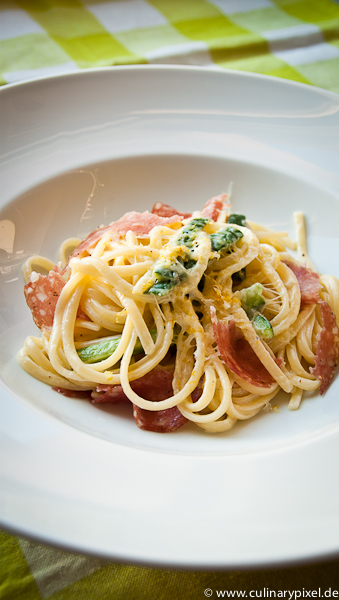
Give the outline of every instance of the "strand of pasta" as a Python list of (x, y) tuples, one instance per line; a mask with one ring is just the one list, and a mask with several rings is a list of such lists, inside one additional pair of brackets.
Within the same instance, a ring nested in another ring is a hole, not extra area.
[(81, 259), (73, 258), (70, 263), (71, 268), (76, 272), (83, 273), (95, 277), (101, 274), (114, 289), (119, 289), (124, 295), (133, 299), (144, 303), (156, 301), (150, 296), (144, 296), (141, 294), (134, 293), (134, 289), (132, 285), (128, 283), (114, 271), (112, 267), (110, 267), (103, 261), (98, 258), (83, 258)]
[(145, 305), (142, 306), (142, 308), (138, 306), (136, 302), (118, 291), (117, 292), (118, 296), (121, 302), (127, 311), (127, 312), (133, 323), (133, 326), (138, 336), (144, 350), (145, 354), (151, 354), (154, 349), (154, 343), (149, 330), (143, 318), (142, 317), (142, 313), (145, 307)]
[(258, 385), (251, 384), (251, 383), (242, 379), (234, 373), (232, 373), (232, 377), (233, 377), (235, 382), (237, 382), (240, 387), (248, 392), (248, 393), (256, 395), (265, 396), (270, 394), (279, 389), (279, 385), (276, 381), (267, 387), (262, 387)]
[(270, 341), (267, 342), (273, 352), (276, 354), (288, 344), (297, 334), (304, 325), (308, 318), (313, 313), (315, 309), (315, 305), (306, 305), (300, 312), (296, 320), (287, 330), (276, 336)]
[[(216, 420), (216, 415), (210, 414), (203, 415), (195, 414), (207, 407), (211, 401), (215, 393), (217, 380), (214, 369), (211, 365), (207, 365), (204, 371), (205, 379), (202, 395), (196, 403), (191, 402), (188, 398), (181, 402), (178, 408), (183, 415), (190, 420), (197, 422)], [(222, 416), (223, 413), (219, 411), (220, 414), (217, 416)]]
[(147, 410), (156, 411), (174, 407), (186, 398), (195, 388), (203, 372), (204, 366), (204, 358), (205, 358), (203, 337), (200, 332), (196, 334), (196, 338), (197, 346), (195, 354), (195, 366), (190, 378), (183, 388), (177, 393), (165, 400), (154, 402), (146, 400), (142, 398), (132, 390), (128, 375), (128, 368), (136, 339), (136, 334), (134, 331), (126, 351), (122, 359), (120, 370), (121, 384), (124, 392), (131, 401), (138, 406)]
[[(137, 256), (147, 256), (154, 260), (158, 258), (160, 251), (156, 248), (149, 246), (138, 245), (128, 246), (121, 244), (114, 244), (113, 249), (105, 251), (105, 261), (108, 262), (122, 256), (122, 257), (127, 258)], [(96, 256), (92, 258), (97, 258)]]
[(286, 347), (286, 355), (288, 359), (288, 362), (292, 369), (295, 375), (304, 378), (311, 380), (316, 380), (315, 376), (308, 372), (304, 368), (301, 364), (296, 345), (295, 339), (290, 342)]
[[(189, 420), (201, 425), (215, 422), (222, 417), (226, 415), (230, 405), (231, 397), (231, 387), (229, 383), (227, 393), (222, 393), (219, 405), (212, 411), (207, 414), (197, 414), (198, 410), (196, 409), (195, 404), (187, 400), (178, 405), (180, 412)], [(198, 402), (203, 398), (202, 404), (206, 403), (206, 407), (211, 402), (214, 396), (217, 382), (217, 378), (215, 374), (215, 368), (210, 365), (205, 368), (205, 382), (202, 396), (201, 397)]]
[(262, 258), (262, 270), (265, 274), (267, 279), (272, 283), (278, 292), (281, 305), (279, 313), (271, 321), (271, 325), (274, 331), (275, 336), (279, 335), (282, 331), (287, 329), (296, 319), (300, 308), (300, 289), (295, 276), (290, 269), (280, 262), (276, 270), (272, 266), (269, 261)]
[[(278, 232), (267, 227), (257, 223), (250, 220), (247, 220), (248, 225), (255, 231), (256, 235), (261, 232), (269, 235), (268, 240), (274, 240), (280, 237), (282, 238), (283, 246), (296, 251), (296, 244), (289, 236), (286, 232)], [(283, 233), (283, 235), (280, 234)]]
[(315, 270), (308, 256), (306, 233), (305, 220), (304, 216), (302, 212), (294, 212), (294, 220), (296, 233), (297, 243), (297, 249), (300, 260), (302, 260), (305, 265), (312, 270)]
[(327, 300), (331, 307), (336, 317), (337, 324), (339, 324), (339, 279), (333, 276), (329, 275), (321, 275), (320, 278), (320, 282), (324, 288), (324, 292), (321, 291), (321, 295), (327, 294)]
[(38, 255), (33, 256), (28, 258), (25, 262), (23, 266), (22, 271), (25, 283), (28, 283), (30, 280), (31, 273), (38, 268), (39, 271), (45, 271), (48, 273), (56, 265), (50, 260), (42, 256)]
[(65, 240), (64, 240), (59, 249), (59, 259), (63, 268), (66, 266), (69, 257), (72, 251), (80, 244), (82, 240), (80, 238), (72, 237), (74, 238), (69, 238)]
[(296, 410), (299, 408), (303, 395), (304, 391), (300, 388), (294, 387), (292, 391), (292, 392), (288, 406), (289, 411), (290, 410)]
[(315, 355), (313, 351), (313, 332), (315, 321), (315, 311), (309, 317), (303, 326), (297, 334), (296, 338), (298, 351), (307, 361), (311, 365), (315, 365)]
[(217, 386), (220, 391), (221, 398), (220, 401), (220, 406), (223, 406), (225, 413), (224, 417), (218, 420), (214, 420), (207, 422), (196, 422), (196, 425), (211, 433), (216, 432), (224, 432), (229, 430), (236, 424), (236, 420), (227, 415), (227, 411), (231, 401), (231, 382), (227, 373), (220, 360), (216, 355), (213, 359), (213, 364), (218, 376), (218, 384)]
[(150, 240), (149, 244), (150, 248), (155, 249), (161, 250), (163, 243), (163, 239), (165, 238), (167, 243), (170, 236), (172, 236), (174, 232), (171, 228), (164, 226), (155, 226), (150, 232)]
[[(293, 387), (300, 388), (306, 391), (313, 391), (319, 388), (321, 384), (320, 380), (314, 378), (314, 380), (309, 380), (311, 379), (296, 374), (293, 369), (298, 367), (298, 361), (295, 361), (292, 355), (292, 364), (290, 365), (288, 360), (285, 365), (285, 360), (281, 367), (282, 370), (286, 375), (293, 385), (292, 386), (292, 393)], [(283, 350), (278, 352), (278, 357), (284, 359), (285, 350)]]
[(146, 271), (150, 269), (153, 264), (153, 261), (142, 261), (140, 262), (136, 262), (132, 264), (118, 266), (115, 264), (111, 267), (117, 275), (123, 278), (127, 278), (132, 277), (136, 275), (141, 277)]
[(260, 250), (262, 254), (263, 252), (270, 261), (271, 265), (273, 268), (277, 268), (281, 260), (279, 252), (272, 246), (269, 244), (260, 242)]
[[(174, 323), (170, 309), (168, 305), (163, 305), (166, 316), (165, 326), (162, 319), (160, 310), (155, 306), (151, 306), (151, 310), (157, 329), (157, 336), (153, 352), (149, 355), (141, 359), (137, 363), (130, 365), (129, 372), (129, 380), (132, 381), (142, 377), (153, 369), (163, 360), (166, 355), (173, 340), (173, 327)], [(113, 383), (121, 383), (119, 374), (116, 379), (114, 379)]]
[[(29, 373), (34, 375), (38, 379), (43, 382), (53, 386), (63, 387), (69, 383), (67, 380), (60, 376), (58, 374), (53, 368), (47, 355), (43, 344), (43, 340), (34, 336), (28, 336), (25, 341), (24, 347), (20, 351), (18, 357), (19, 364)], [(70, 383), (70, 389), (78, 389), (75, 384)]]
[(193, 370), (194, 360), (194, 347), (191, 345), (194, 339), (194, 335), (188, 336), (184, 327), (180, 332), (177, 339), (177, 350), (175, 360), (175, 365), (172, 384), (174, 392), (179, 391), (187, 382)]
[(92, 322), (96, 323), (97, 325), (110, 331), (121, 332), (121, 325), (116, 323), (116, 318), (119, 311), (115, 311), (102, 305), (95, 297), (88, 294), (84, 294), (81, 300), (80, 306), (83, 312), (90, 318)]
[(232, 403), (228, 410), (228, 414), (233, 418), (239, 420), (246, 420), (251, 418), (254, 416), (266, 406), (269, 406), (269, 402), (275, 397), (280, 390), (278, 388), (266, 396), (256, 396), (245, 404), (237, 404), (236, 402), (232, 402)]
[(73, 383), (81, 382), (83, 381), (83, 377), (69, 368), (65, 368), (60, 360), (59, 351), (62, 340), (62, 325), (64, 312), (69, 301), (72, 296), (75, 296), (75, 301), (78, 306), (81, 293), (85, 285), (85, 276), (81, 274), (77, 274), (68, 281), (62, 290), (56, 306), (51, 334), (48, 347), (48, 353), (50, 361), (55, 371)]
[[(90, 378), (94, 384), (109, 384), (114, 385), (121, 384), (120, 372), (118, 368), (115, 372), (107, 371), (119, 361), (126, 351), (133, 329), (133, 324), (132, 319), (128, 315), (126, 322), (118, 347), (109, 358), (98, 363), (95, 363), (89, 366), (83, 363), (76, 352), (72, 334), (71, 328), (65, 329), (66, 355), (70, 365), (85, 378)], [(167, 352), (172, 339), (172, 323), (168, 320), (167, 330), (163, 330), (162, 319), (156, 319), (157, 327), (157, 341), (154, 345), (152, 353), (131, 367), (129, 375), (130, 380), (138, 379), (154, 368), (163, 358)], [(69, 306), (65, 311), (65, 320), (68, 324), (74, 315), (74, 307)]]
[(62, 388), (77, 391), (84, 389), (90, 390), (93, 387), (91, 382), (85, 382), (73, 383), (69, 380), (57, 374), (48, 368), (45, 368), (39, 364), (39, 360), (36, 355), (33, 360), (26, 352), (23, 347), (18, 354), (18, 364), (29, 374), (44, 383), (50, 386)]

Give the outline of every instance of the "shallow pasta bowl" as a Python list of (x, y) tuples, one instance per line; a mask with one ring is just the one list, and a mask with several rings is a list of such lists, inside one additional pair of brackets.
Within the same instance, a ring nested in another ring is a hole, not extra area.
[(99, 225), (110, 222), (129, 210), (148, 210), (157, 200), (186, 211), (200, 208), (208, 198), (227, 190), (233, 181), (233, 210), (294, 236), (292, 212), (300, 209), (306, 216), (310, 256), (319, 272), (338, 275), (339, 165), (339, 96), (315, 88), (250, 74), (179, 67), (146, 66), (88, 71), (10, 86), (1, 90), (2, 113), (1, 288), (1, 399), (2, 479), (2, 527), (59, 546), (120, 561), (195, 568), (232, 568), (270, 565), (333, 556), (338, 552), (339, 508), (336, 463), (339, 441), (339, 378), (322, 398), (317, 393), (307, 396), (297, 412), (288, 411), (284, 393), (277, 401), (277, 411), (263, 412), (224, 434), (212, 436), (190, 425), (173, 434), (163, 435), (138, 430), (125, 407), (99, 409), (84, 401), (60, 396), (19, 369), (15, 358), (27, 335), (36, 332), (23, 296), (22, 262), (30, 255), (41, 254), (56, 262), (59, 244), (67, 237), (83, 237)]

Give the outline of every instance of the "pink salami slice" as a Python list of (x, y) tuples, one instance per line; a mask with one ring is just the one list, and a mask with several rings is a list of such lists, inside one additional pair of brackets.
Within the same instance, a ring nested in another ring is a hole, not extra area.
[(295, 274), (299, 284), (301, 295), (301, 306), (309, 304), (319, 304), (322, 316), (323, 327), (318, 337), (318, 341), (316, 353), (315, 366), (310, 368), (310, 372), (321, 380), (320, 394), (323, 395), (333, 380), (338, 362), (339, 352), (339, 330), (335, 315), (329, 305), (321, 299), (319, 292), (321, 285), (318, 274), (305, 267), (303, 267), (289, 261), (283, 261)]
[(290, 261), (282, 261), (292, 270), (296, 277), (300, 288), (301, 296), (301, 306), (309, 304), (319, 303), (321, 300), (319, 294), (319, 290), (322, 288), (319, 278), (318, 274), (305, 267), (296, 264)]
[(255, 386), (266, 387), (270, 387), (275, 381), (265, 367), (261, 362), (247, 341), (236, 328), (235, 321), (232, 320), (227, 323), (218, 320), (214, 313), (215, 312), (211, 312), (214, 335), (222, 359), (231, 371), (240, 377), (245, 381)]
[(130, 403), (129, 398), (125, 394), (121, 385), (98, 385), (95, 391), (101, 394), (92, 398), (90, 403), (94, 404), (109, 403), (114, 404), (122, 402), (126, 402)]
[[(104, 234), (105, 233), (110, 230), (110, 225), (109, 225), (95, 230), (88, 235), (72, 252), (69, 257), (68, 262), (73, 258), (82, 254), (95, 246), (97, 242), (101, 239)], [(67, 264), (65, 268), (66, 270)]]
[[(212, 219), (212, 220), (216, 221), (220, 213), (225, 207), (225, 203), (227, 198), (227, 194), (222, 194), (211, 198), (204, 206), (201, 210), (203, 217)], [(174, 215), (180, 215), (184, 218), (188, 218), (192, 216), (192, 213), (178, 211), (171, 206), (158, 202), (152, 207), (152, 212), (163, 217), (170, 217)]]
[(92, 390), (71, 390), (60, 387), (53, 386), (52, 389), (57, 392), (67, 397), (76, 398), (80, 398), (87, 399), (91, 398), (91, 396)]
[(201, 211), (203, 217), (212, 219), (213, 221), (217, 221), (218, 217), (220, 213), (225, 207), (225, 203), (227, 198), (227, 194), (223, 194), (213, 197), (209, 200), (207, 202), (204, 206)]
[(193, 403), (198, 401), (200, 398), (203, 392), (203, 385), (204, 377), (202, 376), (199, 381), (197, 386), (196, 387), (193, 391), (191, 395), (191, 396)]
[(106, 233), (126, 234), (128, 231), (132, 231), (139, 236), (147, 236), (153, 227), (161, 225), (165, 225), (177, 222), (180, 223), (182, 218), (183, 218), (181, 214), (174, 213), (167, 216), (163, 216), (145, 211), (143, 214), (133, 211), (127, 213), (117, 221), (112, 223), (109, 225), (98, 229), (90, 233), (75, 249), (70, 256), (68, 261), (75, 257), (80, 255), (94, 247), (103, 236)]
[(192, 213), (179, 211), (173, 207), (169, 205), (160, 202), (156, 202), (158, 203), (155, 203), (152, 209), (152, 213), (162, 217), (167, 217), (167, 218), (175, 215), (179, 215), (183, 218), (190, 218), (192, 215)]
[(38, 273), (36, 281), (28, 282), (24, 287), (24, 293), (26, 302), (32, 313), (33, 320), (39, 329), (50, 328), (53, 326), (54, 315), (57, 302), (65, 282), (60, 273), (58, 266), (55, 266), (49, 273), (47, 277)]
[(180, 223), (182, 218), (181, 214), (174, 214), (164, 217), (146, 211), (142, 213), (134, 212), (134, 211), (125, 214), (122, 218), (110, 226), (110, 231), (116, 231), (120, 234), (124, 234), (129, 230), (133, 231), (137, 235), (148, 235), (152, 228), (157, 226), (166, 225), (177, 222)]
[[(169, 371), (165, 369), (155, 368), (143, 377), (131, 382), (131, 388), (139, 395), (147, 400), (156, 402), (167, 399), (173, 395), (172, 383), (173, 377), (173, 370)], [(133, 405), (133, 413), (135, 421), (138, 427), (145, 430), (157, 432), (168, 432), (177, 430), (187, 421), (176, 407), (158, 411), (149, 411)], [(97, 386), (96, 391), (104, 393), (91, 400), (92, 404), (105, 403), (115, 403), (129, 400), (123, 391), (122, 386)]]
[(174, 407), (169, 409), (157, 411), (148, 411), (140, 408), (133, 404), (133, 415), (136, 423), (139, 428), (145, 430), (160, 433), (172, 432), (177, 430), (185, 424), (187, 420), (180, 412), (177, 407)]
[(323, 395), (331, 383), (334, 377), (339, 358), (339, 328), (334, 314), (331, 308), (326, 302), (321, 300), (320, 303), (321, 314), (322, 314), (323, 327), (321, 331), (318, 335), (318, 342), (315, 363), (315, 367), (309, 369), (311, 373), (321, 380), (320, 394)]

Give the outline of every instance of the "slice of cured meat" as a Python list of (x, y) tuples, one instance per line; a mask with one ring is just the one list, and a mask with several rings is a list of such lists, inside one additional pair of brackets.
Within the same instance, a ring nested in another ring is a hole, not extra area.
[(318, 335), (318, 343), (316, 352), (315, 367), (310, 368), (311, 373), (321, 380), (320, 393), (321, 395), (325, 393), (334, 378), (335, 371), (338, 364), (339, 356), (339, 328), (334, 314), (330, 307), (326, 302), (321, 300), (320, 303), (321, 314), (322, 314), (323, 327), (321, 331)]
[(116, 231), (120, 234), (124, 234), (129, 230), (133, 231), (137, 235), (148, 235), (153, 227), (161, 225), (167, 225), (173, 223), (180, 223), (182, 218), (181, 214), (174, 214), (164, 217), (146, 211), (142, 213), (134, 211), (127, 213), (115, 223), (111, 224), (110, 229), (112, 231)]
[(207, 202), (204, 206), (201, 211), (203, 217), (212, 219), (213, 221), (217, 221), (218, 217), (220, 213), (225, 207), (225, 203), (227, 198), (227, 194), (223, 194), (213, 197), (209, 200)]
[(53, 386), (52, 389), (57, 392), (67, 397), (88, 399), (92, 397), (91, 396), (92, 390), (71, 390), (60, 387)]
[(52, 328), (56, 305), (62, 289), (65, 285), (65, 281), (60, 274), (59, 267), (56, 265), (47, 276), (36, 273), (30, 278), (34, 280), (29, 282), (24, 286), (24, 293), (26, 302), (32, 313), (33, 320), (39, 329)]
[(282, 261), (292, 270), (296, 277), (300, 288), (301, 298), (301, 306), (309, 304), (319, 303), (321, 299), (320, 300), (319, 291), (322, 287), (319, 279), (319, 275), (307, 268), (296, 264), (290, 261)]
[[(70, 255), (68, 259), (68, 264), (71, 259), (82, 254), (90, 249), (96, 245), (96, 244), (106, 232), (110, 230), (110, 225), (109, 225), (95, 230), (88, 235), (73, 251)], [(67, 264), (65, 268), (66, 270)]]
[(179, 215), (183, 218), (188, 218), (192, 216), (192, 213), (179, 211), (173, 207), (169, 205), (159, 202), (158, 202), (154, 204), (154, 205), (151, 212), (158, 215), (162, 217), (170, 217), (175, 215)]
[(316, 351), (315, 366), (310, 368), (310, 372), (321, 380), (320, 394), (323, 395), (333, 380), (339, 357), (339, 330), (335, 315), (329, 305), (320, 298), (319, 291), (322, 287), (319, 279), (319, 275), (307, 268), (295, 264), (289, 261), (283, 261), (295, 274), (299, 284), (301, 295), (301, 306), (309, 304), (319, 304), (322, 316), (322, 323), (323, 327), (318, 337), (318, 342)]
[(100, 395), (92, 396), (91, 403), (94, 404), (109, 403), (114, 404), (122, 402), (126, 402), (130, 403), (129, 398), (125, 394), (121, 385), (99, 385), (96, 387), (96, 391)]
[[(139, 395), (147, 400), (156, 402), (167, 399), (173, 395), (172, 383), (173, 377), (173, 370), (169, 371), (165, 369), (155, 368), (143, 377), (131, 382), (131, 388)], [(159, 432), (167, 432), (174, 431), (180, 428), (187, 420), (180, 412), (177, 407), (158, 411), (149, 411), (133, 405), (133, 413), (135, 421), (139, 428), (150, 431)], [(129, 400), (123, 391), (122, 386), (97, 386), (96, 391), (103, 393), (90, 401), (94, 404), (103, 403), (115, 403)]]
[(250, 345), (247, 341), (236, 328), (235, 321), (231, 320), (226, 323), (218, 320), (212, 310), (211, 315), (215, 340), (216, 340), (221, 357), (230, 370), (247, 382), (255, 386), (266, 387), (270, 387), (275, 381), (255, 353)]
[(117, 221), (112, 223), (109, 225), (98, 229), (90, 233), (75, 249), (71, 254), (68, 261), (77, 256), (93, 248), (105, 233), (127, 234), (127, 231), (132, 231), (139, 236), (147, 236), (153, 227), (161, 225), (166, 225), (177, 222), (180, 223), (182, 218), (183, 218), (181, 214), (174, 213), (167, 216), (163, 216), (146, 211), (142, 213), (133, 211), (127, 213)]
[(139, 428), (144, 430), (162, 433), (175, 431), (184, 425), (187, 420), (180, 412), (177, 407), (174, 407), (169, 409), (157, 411), (148, 411), (140, 408), (133, 404), (133, 415), (136, 423)]
[[(225, 208), (225, 204), (227, 199), (227, 194), (223, 194), (210, 198), (204, 206), (201, 211), (203, 217), (212, 219), (212, 220), (216, 221), (221, 211)], [(152, 212), (163, 217), (170, 217), (174, 215), (180, 215), (184, 218), (188, 218), (192, 216), (192, 213), (179, 211), (169, 205), (158, 202), (153, 205)]]
[[(154, 369), (142, 377), (131, 382), (130, 385), (134, 392), (147, 400), (156, 402), (157, 401), (165, 400), (173, 395), (172, 383), (174, 371), (158, 367)], [(92, 403), (115, 402), (125, 400), (129, 400), (124, 393), (121, 385), (99, 385), (95, 388), (97, 392), (104, 392), (92, 400)]]

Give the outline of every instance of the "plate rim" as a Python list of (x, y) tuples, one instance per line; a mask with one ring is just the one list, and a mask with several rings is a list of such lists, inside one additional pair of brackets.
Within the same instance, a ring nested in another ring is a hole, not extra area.
[(69, 78), (85, 76), (88, 74), (103, 73), (113, 73), (119, 71), (146, 71), (150, 70), (161, 71), (185, 71), (233, 75), (231, 74), (249, 79), (261, 79), (264, 81), (271, 81), (280, 82), (287, 86), (297, 87), (296, 88), (313, 90), (325, 95), (329, 95), (338, 100), (339, 93), (317, 86), (281, 77), (268, 75), (249, 71), (219, 67), (218, 66), (210, 68), (205, 66), (194, 65), (158, 64), (132, 64), (128, 65), (119, 65), (99, 67), (83, 68), (85, 69), (64, 72), (48, 75), (39, 76), (10, 83), (0, 86), (0, 94), (6, 90), (21, 86), (63, 78), (65, 79)]

